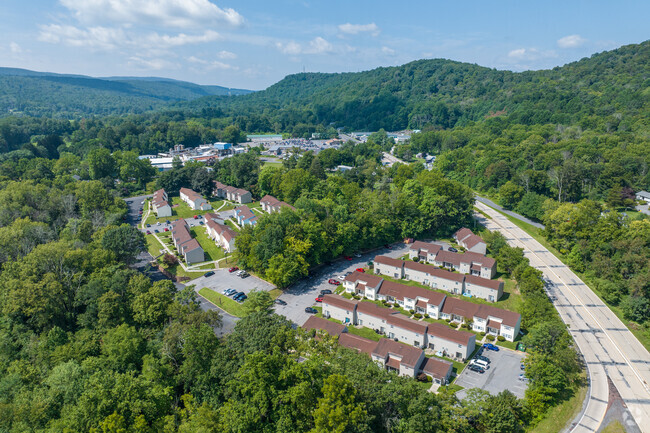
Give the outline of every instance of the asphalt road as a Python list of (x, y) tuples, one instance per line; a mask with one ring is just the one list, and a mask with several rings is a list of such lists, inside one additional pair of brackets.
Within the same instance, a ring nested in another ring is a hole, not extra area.
[(609, 308), (565, 265), (538, 242), (509, 221), (506, 217), (478, 201), (475, 206), (491, 218), (487, 219), (480, 214), (475, 215), (489, 230), (501, 232), (512, 246), (523, 247), (525, 256), (529, 259), (532, 266), (542, 271), (547, 282), (547, 289), (550, 297), (583, 355), (588, 371), (591, 386), (585, 411), (571, 431), (576, 432), (596, 432), (601, 424), (606, 411), (609, 395), (608, 391), (607, 376), (613, 382), (641, 431), (650, 433), (650, 354)]
[(527, 223), (541, 229), (545, 229), (544, 225), (540, 224), (514, 212), (505, 209), (500, 206), (492, 201), (486, 198), (476, 195), (475, 197), (476, 201), (480, 202), (498, 210), (501, 212)]

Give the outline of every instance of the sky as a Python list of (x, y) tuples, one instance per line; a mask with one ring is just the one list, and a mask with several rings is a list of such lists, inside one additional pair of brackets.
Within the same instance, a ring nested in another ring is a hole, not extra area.
[(98, 76), (159, 76), (194, 82), (255, 90), (263, 89), (290, 74), (301, 72), (355, 72), (383, 66), (394, 66), (425, 58), (444, 58), (515, 71), (552, 68), (607, 50), (650, 39), (650, 0), (537, 1), (503, 0), (485, 1), (331, 0), (3, 0), (0, 4), (0, 66), (16, 67), (41, 71)]

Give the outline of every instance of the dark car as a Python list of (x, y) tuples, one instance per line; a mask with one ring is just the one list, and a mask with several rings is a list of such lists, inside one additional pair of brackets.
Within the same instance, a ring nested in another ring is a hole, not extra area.
[(391, 249), (391, 245), (387, 244), (383, 246), (387, 249)]
[(247, 298), (247, 295), (243, 294), (237, 298), (236, 301), (240, 303), (244, 302)]
[(233, 293), (232, 298), (233, 300), (237, 300), (240, 297), (244, 295), (244, 292), (238, 292), (234, 294)]
[(448, 250), (451, 252), (458, 252), (458, 250), (457, 249), (453, 247), (449, 247)]
[(328, 282), (329, 284), (336, 285), (336, 286), (340, 285), (340, 281), (339, 281), (335, 279), (329, 279)]
[(154, 229), (155, 234), (156, 233), (159, 233), (159, 230), (158, 229)]
[(146, 224), (146, 227), (149, 228), (151, 227), (151, 224)]
[(169, 224), (170, 224), (172, 223), (168, 220), (164, 223)]
[(146, 232), (147, 235), (150, 235), (151, 233), (148, 229)]
[(490, 359), (484, 356), (480, 355), (476, 355), (475, 358), (475, 359), (484, 361), (488, 363), (492, 362), (490, 360)]
[(486, 349), (494, 351), (499, 351), (499, 347), (493, 344), (490, 343), (486, 343), (482, 346)]
[(199, 223), (200, 225), (204, 225), (204, 221), (200, 221)]
[(286, 305), (288, 304), (284, 301), (280, 299), (275, 299), (275, 301), (274, 302), (279, 305)]
[(214, 271), (208, 271), (210, 272), (206, 272), (204, 275), (204, 277), (209, 277), (215, 274)]
[(520, 365), (520, 370), (525, 370), (525, 366), (522, 362)]
[(320, 291), (320, 296), (323, 296), (327, 294), (332, 294), (332, 291), (328, 289), (325, 289)]
[(239, 275), (242, 279), (244, 279), (250, 276), (250, 274), (246, 272), (244, 272)]
[(471, 364), (467, 366), (468, 369), (475, 372), (481, 373), (481, 374), (485, 372), (485, 370), (481, 367), (475, 364)]
[(319, 311), (312, 307), (306, 307), (305, 310), (306, 313), (314, 314), (319, 313), (317, 312)]

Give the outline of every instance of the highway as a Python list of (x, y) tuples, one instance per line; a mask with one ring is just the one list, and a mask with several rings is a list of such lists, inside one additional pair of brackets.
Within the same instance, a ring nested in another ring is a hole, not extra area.
[(577, 433), (597, 432), (606, 412), (609, 395), (607, 377), (611, 378), (641, 432), (650, 432), (650, 354), (620, 320), (593, 292), (586, 284), (555, 256), (538, 242), (500, 213), (480, 202), (476, 202), (475, 206), (487, 215), (489, 219), (477, 213), (478, 220), (490, 230), (502, 232), (510, 245), (523, 248), (525, 256), (529, 259), (532, 266), (542, 271), (547, 282), (547, 289), (550, 297), (582, 354), (586, 363), (591, 386), (586, 407), (580, 419), (570, 431)]

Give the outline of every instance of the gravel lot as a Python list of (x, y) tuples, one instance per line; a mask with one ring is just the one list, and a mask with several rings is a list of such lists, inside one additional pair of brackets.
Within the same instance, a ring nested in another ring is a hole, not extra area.
[(489, 350), (484, 350), (482, 355), (488, 357), (491, 361), (489, 369), (482, 374), (465, 368), (454, 383), (465, 388), (456, 394), (459, 399), (465, 398), (467, 389), (476, 388), (480, 388), (489, 392), (494, 395), (506, 389), (510, 390), (516, 397), (523, 398), (528, 385), (523, 381), (519, 380), (519, 375), (524, 372), (520, 369), (521, 363), (525, 357), (524, 353), (511, 350), (500, 347), (500, 351), (496, 352)]

